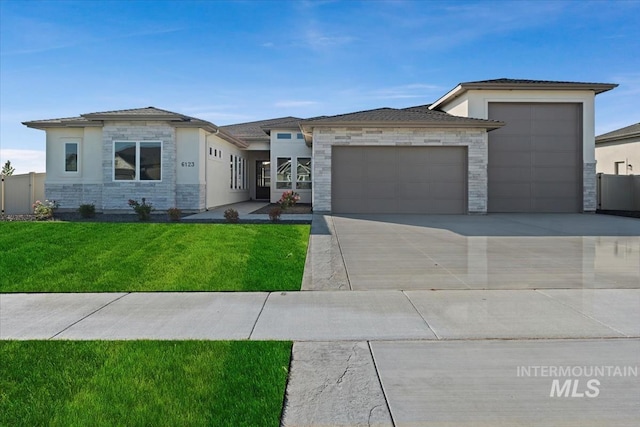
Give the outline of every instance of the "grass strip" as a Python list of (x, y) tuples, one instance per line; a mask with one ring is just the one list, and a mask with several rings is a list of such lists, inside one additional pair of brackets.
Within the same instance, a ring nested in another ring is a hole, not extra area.
[(224, 341), (0, 341), (0, 425), (15, 426), (108, 426), (117, 425), (140, 426), (158, 425), (167, 426), (279, 426), (291, 349), (291, 342)]

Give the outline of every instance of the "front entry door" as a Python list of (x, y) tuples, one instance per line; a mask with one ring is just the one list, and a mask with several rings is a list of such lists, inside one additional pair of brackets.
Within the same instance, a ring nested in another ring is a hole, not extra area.
[(270, 199), (270, 161), (266, 160), (256, 160), (256, 200), (265, 199)]

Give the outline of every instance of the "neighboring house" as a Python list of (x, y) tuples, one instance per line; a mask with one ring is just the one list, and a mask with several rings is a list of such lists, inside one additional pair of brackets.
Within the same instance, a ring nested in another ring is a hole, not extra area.
[(597, 160), (596, 169), (598, 173), (617, 175), (636, 175), (640, 174), (640, 123), (637, 123), (596, 137), (595, 155)]
[(615, 84), (500, 79), (460, 84), (432, 104), (401, 109), (387, 108), (306, 119), (287, 117), (220, 127), (209, 122), (152, 107), (81, 115), (75, 118), (32, 121), (23, 124), (47, 131), (47, 198), (57, 200), (62, 208), (75, 209), (80, 203), (93, 203), (102, 211), (127, 209), (127, 199), (145, 197), (159, 209), (174, 207), (196, 211), (250, 199), (277, 201), (285, 190), (299, 192), (302, 202), (312, 203), (316, 212), (351, 213), (416, 213), (573, 212), (596, 211), (594, 95), (613, 89)]

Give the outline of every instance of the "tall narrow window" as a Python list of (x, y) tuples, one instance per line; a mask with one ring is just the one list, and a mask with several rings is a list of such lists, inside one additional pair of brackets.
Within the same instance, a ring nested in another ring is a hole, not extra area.
[(148, 180), (155, 181), (161, 180), (161, 142), (140, 142), (139, 148), (140, 154), (139, 175), (141, 180), (150, 181)]
[(137, 165), (136, 146), (136, 142), (116, 142), (114, 145), (114, 180), (136, 180), (136, 171)]
[(78, 172), (78, 143), (65, 143), (65, 172)]
[(292, 173), (291, 158), (277, 158), (276, 186), (277, 189), (292, 189), (291, 175)]
[(299, 157), (297, 160), (297, 170), (296, 185), (296, 189), (312, 189), (311, 158)]
[(230, 189), (233, 189), (234, 175), (234, 156), (232, 155), (230, 155)]

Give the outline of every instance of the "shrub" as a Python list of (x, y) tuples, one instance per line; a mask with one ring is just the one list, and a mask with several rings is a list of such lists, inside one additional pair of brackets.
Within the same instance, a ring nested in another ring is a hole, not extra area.
[(180, 209), (178, 208), (171, 208), (167, 210), (167, 212), (168, 216), (171, 221), (180, 221), (181, 219), (182, 213)]
[(239, 220), (239, 215), (237, 211), (234, 209), (230, 208), (224, 211), (224, 217), (228, 223), (237, 223)]
[(143, 221), (145, 220), (149, 220), (151, 216), (151, 212), (155, 210), (151, 203), (146, 203), (146, 199), (142, 197), (142, 203), (139, 203), (138, 201), (131, 199), (128, 200), (128, 205), (133, 208), (138, 216), (139, 220)]
[(82, 218), (91, 218), (95, 217), (96, 212), (95, 209), (95, 205), (93, 204), (81, 204), (78, 209), (78, 211), (80, 214)]
[(37, 220), (45, 220), (52, 219), (55, 211), (59, 205), (56, 201), (52, 201), (46, 200), (42, 202), (38, 200), (33, 204), (34, 214)]
[(279, 207), (273, 207), (269, 212), (269, 219), (273, 222), (278, 222), (282, 213), (282, 209)]
[(291, 190), (283, 192), (283, 193), (278, 203), (282, 209), (286, 209), (287, 208), (295, 205), (300, 199), (300, 198), (299, 194)]

